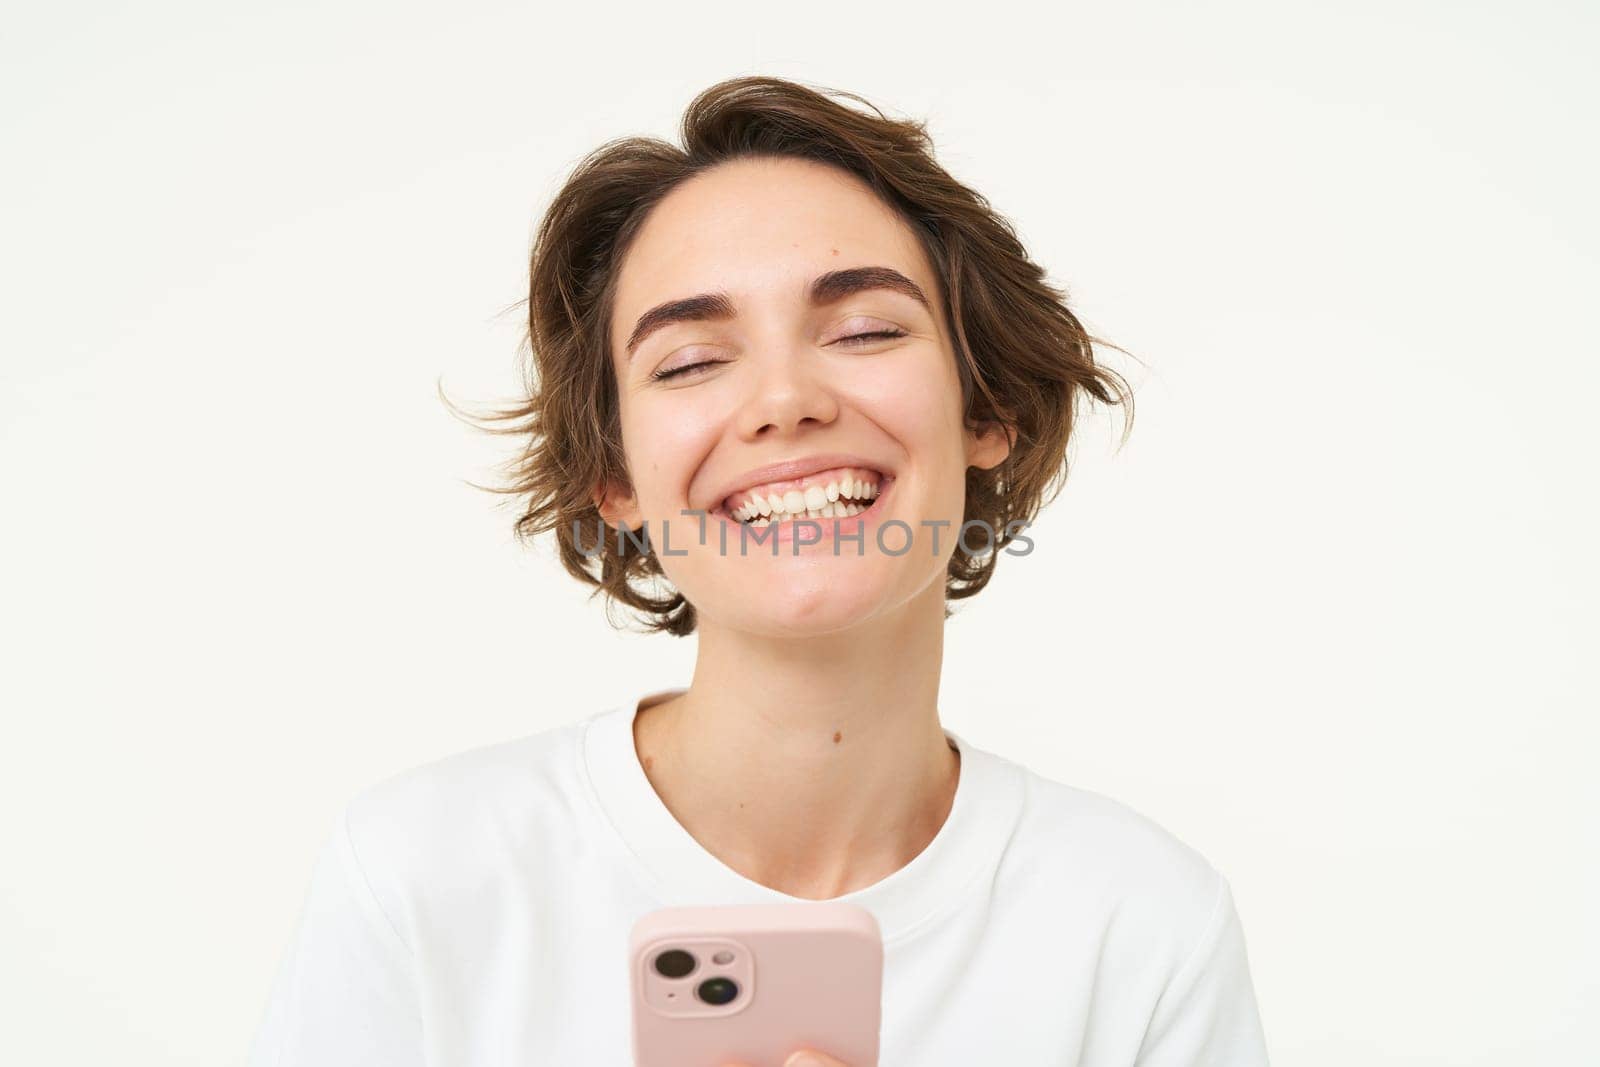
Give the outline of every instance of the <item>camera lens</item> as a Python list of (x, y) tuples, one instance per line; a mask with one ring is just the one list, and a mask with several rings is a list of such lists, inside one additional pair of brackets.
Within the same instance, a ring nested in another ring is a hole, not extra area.
[(696, 965), (695, 957), (685, 950), (672, 949), (661, 953), (655, 958), (654, 965), (659, 974), (669, 978), (680, 978), (692, 972)]
[(704, 1001), (710, 1004), (719, 1005), (728, 1003), (738, 995), (739, 988), (735, 982), (725, 977), (715, 977), (702, 982), (697, 988), (697, 995)]

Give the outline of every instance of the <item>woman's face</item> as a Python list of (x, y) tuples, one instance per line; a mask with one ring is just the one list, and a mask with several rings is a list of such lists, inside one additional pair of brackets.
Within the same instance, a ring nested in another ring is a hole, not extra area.
[[(622, 264), (610, 325), (624, 449), (633, 486), (608, 486), (601, 495), (604, 518), (634, 528), (644, 524), (665, 575), (697, 609), (702, 622), (778, 637), (837, 632), (886, 615), (939, 583), (938, 600), (963, 516), (966, 467), (993, 467), (1007, 454), (1004, 434), (965, 431), (960, 387), (935, 277), (912, 231), (855, 177), (808, 161), (760, 159), (725, 164), (680, 184), (651, 212)], [(980, 551), (986, 540), (975, 530), (967, 542)]]

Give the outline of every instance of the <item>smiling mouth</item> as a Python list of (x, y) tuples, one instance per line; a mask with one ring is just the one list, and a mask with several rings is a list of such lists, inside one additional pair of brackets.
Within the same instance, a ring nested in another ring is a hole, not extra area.
[(755, 487), (730, 495), (713, 514), (741, 525), (757, 528), (788, 524), (800, 519), (817, 521), (854, 518), (871, 509), (893, 480), (890, 476), (864, 468), (843, 468), (798, 479)]

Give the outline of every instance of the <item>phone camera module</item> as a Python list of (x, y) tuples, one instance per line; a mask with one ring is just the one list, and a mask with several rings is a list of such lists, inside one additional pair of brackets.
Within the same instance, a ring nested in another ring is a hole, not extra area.
[(692, 972), (696, 966), (696, 958), (690, 953), (680, 949), (670, 949), (655, 956), (654, 964), (656, 971), (667, 978), (681, 978)]
[(708, 1004), (717, 1005), (727, 1004), (738, 996), (739, 986), (733, 981), (725, 977), (715, 977), (700, 983), (696, 991), (699, 998)]

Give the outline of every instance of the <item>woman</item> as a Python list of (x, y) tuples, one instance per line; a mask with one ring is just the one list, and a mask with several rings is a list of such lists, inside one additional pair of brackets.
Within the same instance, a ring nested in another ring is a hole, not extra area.
[[(845, 899), (872, 910), (884, 935), (883, 1065), (1070, 1064), (1091, 1067), (1267, 1063), (1241, 928), (1226, 879), (1196, 852), (1117, 801), (1042, 778), (941, 728), (937, 700), (947, 603), (980, 591), (1002, 555), (1022, 554), (1022, 528), (1059, 486), (1078, 402), (1131, 403), (1125, 382), (1093, 361), (1090, 339), (999, 216), (934, 162), (924, 129), (787, 81), (743, 77), (707, 89), (685, 113), (682, 147), (635, 139), (603, 145), (577, 168), (544, 217), (532, 260), (529, 319), (534, 368), (527, 405), (494, 415), (528, 440), (510, 490), (527, 498), (520, 534), (555, 532), (566, 568), (661, 630), (700, 637), (692, 680), (557, 729), (458, 755), (369, 788), (347, 806), (324, 853), (256, 1046), (256, 1064), (628, 1064), (627, 933), (638, 916), (661, 905)], [(791, 1062), (838, 1063), (823, 1050), (799, 1050)]]

